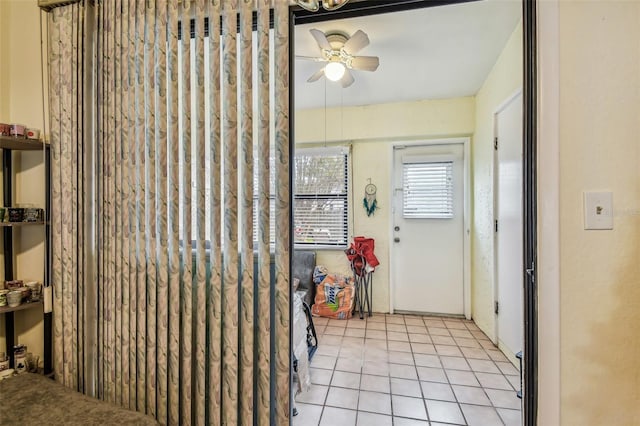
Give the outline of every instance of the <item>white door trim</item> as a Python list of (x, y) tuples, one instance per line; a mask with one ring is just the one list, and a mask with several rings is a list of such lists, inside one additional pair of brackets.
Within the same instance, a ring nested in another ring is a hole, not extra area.
[[(464, 158), (463, 163), (464, 175), (463, 179), (464, 185), (464, 195), (463, 222), (464, 226), (463, 247), (463, 274), (464, 278), (463, 283), (463, 297), (464, 315), (466, 319), (471, 319), (471, 281), (470, 277), (471, 269), (470, 261), (471, 259), (470, 204), (471, 200), (470, 159), (470, 137), (427, 139), (392, 142), (389, 151), (390, 170), (394, 171), (394, 149), (399, 146), (422, 146), (459, 144), (463, 145)], [(394, 281), (395, 272), (394, 268), (395, 262), (395, 254), (393, 242), (393, 212), (389, 215), (388, 233), (389, 237), (390, 268), (389, 295), (389, 312), (394, 313)], [(388, 205), (395, 209), (393, 189), (388, 193)], [(390, 188), (395, 188), (394, 183), (394, 173), (392, 172), (390, 178)]]

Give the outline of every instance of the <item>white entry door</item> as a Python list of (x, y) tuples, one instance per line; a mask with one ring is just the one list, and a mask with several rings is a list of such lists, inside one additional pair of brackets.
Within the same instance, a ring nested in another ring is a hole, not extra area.
[(462, 315), (464, 311), (464, 150), (462, 143), (449, 145), (407, 146), (394, 148), (394, 202), (393, 225), (393, 309), (397, 311)]
[(523, 349), (523, 258), (522, 163), (522, 96), (518, 95), (496, 114), (496, 121), (495, 125), (497, 141), (496, 147), (496, 188), (495, 207), (497, 224), (496, 237), (496, 255), (497, 297), (497, 324), (498, 346), (513, 360), (516, 353)]

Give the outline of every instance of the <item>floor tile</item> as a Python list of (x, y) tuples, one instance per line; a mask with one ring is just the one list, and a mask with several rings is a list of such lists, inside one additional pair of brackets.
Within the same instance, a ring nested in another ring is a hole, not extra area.
[(473, 404), (478, 405), (491, 406), (491, 403), (485, 392), (483, 388), (479, 387), (462, 386), (458, 385), (453, 385), (452, 387), (458, 402), (461, 403)]
[(365, 412), (358, 412), (357, 417), (357, 421), (356, 426), (392, 426), (392, 417), (390, 416)]
[(353, 319), (348, 321), (347, 325), (347, 329), (365, 329), (368, 322), (361, 320), (358, 319), (356, 320)]
[(391, 377), (402, 378), (406, 379), (417, 380), (418, 378), (415, 366), (411, 365), (396, 364), (390, 363), (389, 366), (389, 373)]
[(357, 412), (352, 410), (330, 407), (325, 407), (323, 411), (321, 419), (320, 426), (355, 426)]
[(378, 339), (374, 339), (366, 338), (365, 341), (365, 350), (374, 348), (381, 349), (387, 349), (387, 344), (386, 340)]
[(437, 354), (435, 347), (433, 344), (413, 343), (411, 343), (411, 347), (414, 353), (431, 354)]
[(319, 338), (320, 343), (324, 344), (333, 345), (341, 345), (342, 343), (342, 336), (333, 335), (329, 335), (325, 334), (320, 337)]
[(441, 319), (429, 318), (431, 319), (424, 319), (424, 321), (425, 325), (429, 328), (434, 327), (442, 328), (446, 328), (446, 327), (444, 323)]
[(431, 338), (432, 342), (437, 345), (439, 344), (442, 345), (456, 345), (456, 343), (452, 337), (448, 336), (436, 335), (432, 335)]
[(326, 404), (328, 406), (351, 409), (357, 409), (358, 401), (358, 397), (359, 391), (354, 389), (348, 389), (336, 387), (330, 387), (327, 395)]
[(404, 317), (400, 315), (388, 315), (386, 318), (386, 323), (389, 324), (405, 324), (404, 319)]
[(365, 336), (365, 331), (364, 329), (352, 328), (346, 328), (344, 336), (347, 337), (360, 337), (364, 338)]
[(499, 374), (484, 373), (478, 372), (476, 376), (482, 387), (491, 389), (512, 390), (511, 385), (503, 375)]
[(315, 368), (332, 369), (335, 367), (336, 361), (336, 356), (328, 356), (316, 354), (313, 358), (311, 362), (311, 366)]
[(341, 346), (344, 347), (349, 347), (362, 349), (364, 343), (364, 339), (361, 337), (348, 336), (344, 336), (342, 342)]
[(330, 326), (331, 325), (327, 326), (324, 332), (325, 335), (335, 335), (340, 336), (344, 335), (345, 329), (344, 327), (340, 327)]
[(447, 378), (445, 374), (445, 370), (440, 368), (424, 367), (416, 367), (418, 372), (419, 379), (422, 381), (438, 382), (445, 383), (447, 382)]
[(493, 342), (489, 341), (487, 341), (481, 340), (483, 341), (479, 341), (479, 342), (483, 348), (490, 351), (492, 350), (497, 354), (495, 355), (499, 354), (503, 356), (499, 351)]
[(339, 352), (340, 352), (341, 346), (337, 345), (330, 345), (324, 344), (326, 345), (319, 345), (316, 354), (319, 355), (331, 356), (335, 357), (338, 356)]
[(471, 369), (465, 358), (461, 357), (456, 357), (440, 356), (440, 360), (444, 368), (449, 369), (461, 370), (470, 371)]
[(458, 385), (475, 386), (480, 386), (477, 379), (473, 372), (456, 370), (445, 370), (450, 383)]
[(387, 362), (389, 359), (389, 354), (386, 349), (376, 348), (364, 348), (364, 357), (366, 362), (373, 361), (382, 361)]
[(401, 332), (387, 331), (387, 340), (394, 341), (408, 342), (409, 340), (408, 334), (405, 332)]
[(387, 415), (391, 415), (391, 396), (388, 394), (365, 391), (360, 391), (358, 407), (358, 411), (364, 411)]
[(470, 332), (475, 339), (476, 337), (476, 340), (489, 340), (487, 336), (481, 331), (470, 331)]
[(455, 396), (450, 385), (446, 383), (441, 383), (429, 382), (421, 381), (421, 385), (423, 393), (425, 399), (439, 400), (455, 402), (456, 400)]
[(407, 396), (421, 398), (422, 394), (420, 386), (420, 382), (416, 380), (411, 380), (396, 378), (391, 378), (391, 394), (396, 395)]
[(387, 324), (386, 329), (388, 330), (386, 331), (401, 332), (407, 332), (407, 328), (405, 325), (401, 324)]
[(387, 345), (388, 345), (388, 349), (391, 351), (409, 352), (413, 351), (411, 350), (411, 346), (408, 342), (396, 341), (389, 341)]
[(489, 356), (493, 361), (504, 362), (508, 362), (508, 360), (504, 354), (500, 351), (499, 350), (495, 350), (487, 349), (486, 351)]
[(509, 362), (496, 362), (496, 364), (500, 370), (504, 375), (519, 375), (519, 371), (518, 370), (514, 365)]
[(361, 376), (357, 373), (346, 372), (340, 371), (335, 371), (331, 382), (331, 386), (344, 387), (342, 388), (360, 389), (360, 380)]
[(451, 336), (451, 334), (449, 330), (443, 327), (430, 327), (432, 326), (428, 327), (429, 334), (433, 336), (439, 335), (440, 336)]
[(522, 400), (517, 397), (515, 391), (509, 391), (493, 389), (486, 389), (486, 392), (493, 405), (498, 408), (520, 409)]
[(392, 408), (394, 416), (404, 417), (418, 419), (427, 420), (427, 417), (424, 403), (422, 399), (401, 396), (393, 395), (392, 398)]
[(367, 329), (366, 332), (366, 338), (367, 340), (372, 339), (376, 339), (383, 340), (387, 338), (387, 332), (383, 330)]
[(465, 421), (461, 411), (457, 403), (431, 400), (425, 400), (425, 401), (430, 422), (431, 421), (443, 422), (464, 425)]
[[(409, 341), (413, 343), (435, 343), (429, 335), (425, 334), (421, 334), (409, 333)], [(445, 336), (440, 336), (443, 337)]]
[(453, 337), (462, 338), (473, 338), (473, 335), (467, 330), (454, 329), (450, 330), (450, 332)]
[(371, 323), (367, 323), (367, 327), (366, 328), (367, 332), (374, 331), (385, 331), (386, 329), (386, 324), (383, 322), (369, 322)]
[(327, 325), (329, 321), (329, 318), (323, 317), (313, 317), (314, 325)]
[(383, 376), (388, 377), (389, 375), (389, 363), (382, 361), (368, 361), (363, 364), (362, 371), (363, 374)]
[(454, 339), (456, 344), (461, 347), (477, 348), (481, 348), (481, 346), (478, 342), (477, 340), (472, 337), (468, 338), (459, 337), (455, 337)]
[(389, 350), (388, 353), (389, 357), (389, 361), (396, 364), (414, 365), (414, 360), (413, 356), (411, 352), (407, 352), (393, 351)]
[(461, 358), (462, 354), (460, 350), (457, 346), (441, 345), (436, 344), (435, 347), (436, 350), (438, 355), (451, 356), (457, 356)]
[(324, 369), (310, 368), (310, 376), (312, 384), (329, 385), (334, 371)]
[(458, 329), (467, 330), (466, 326), (461, 321), (445, 320), (444, 322), (446, 327), (449, 329)]
[(345, 346), (344, 345), (340, 351), (340, 353), (339, 357), (344, 358), (361, 358), (364, 356), (363, 349), (362, 347)]
[(412, 325), (413, 326), (424, 326), (424, 323), (422, 318), (418, 316), (409, 317), (405, 316), (405, 324), (408, 326)]
[(496, 409), (506, 426), (522, 426), (521, 410), (515, 410), (500, 408)]
[[(356, 373), (360, 373), (363, 363), (361, 359), (341, 358), (337, 361), (335, 368), (338, 371), (343, 371)], [(314, 359), (315, 362), (315, 356)]]
[(522, 387), (521, 378), (519, 375), (515, 376), (511, 375), (505, 375), (505, 377), (511, 385), (513, 389), (518, 390)]
[(468, 426), (476, 426), (503, 425), (496, 411), (493, 407), (461, 404), (460, 406), (466, 419)]
[(317, 426), (319, 423), (323, 408), (323, 407), (319, 405), (315, 405), (296, 403), (295, 406), (297, 409), (298, 415), (293, 417), (292, 422), (292, 426)]
[(377, 376), (373, 375), (363, 374), (361, 380), (360, 389), (362, 390), (378, 392), (385, 393), (390, 393), (390, 379), (386, 376)]
[(422, 325), (407, 325), (406, 328), (408, 333), (423, 334), (428, 334), (427, 328), (426, 328), (423, 323)]
[(424, 420), (411, 419), (399, 417), (393, 417), (393, 422), (394, 426), (429, 426), (428, 422)]
[(437, 355), (421, 354), (414, 354), (414, 361), (417, 366), (433, 367), (440, 368), (442, 367), (440, 359)]
[(500, 374), (500, 370), (497, 367), (493, 361), (487, 360), (469, 359), (468, 361), (470, 366), (473, 371), (480, 372), (489, 373)]
[(312, 385), (309, 391), (298, 394), (295, 398), (296, 402), (302, 403), (306, 403), (324, 405), (326, 397), (329, 387), (322, 385)]
[(374, 314), (373, 316), (369, 317), (366, 318), (367, 324), (374, 322), (380, 322), (385, 323), (385, 315), (383, 314)]
[(490, 359), (488, 355), (484, 349), (478, 348), (470, 348), (462, 347), (461, 350), (464, 356), (468, 359), (483, 359), (488, 360)]

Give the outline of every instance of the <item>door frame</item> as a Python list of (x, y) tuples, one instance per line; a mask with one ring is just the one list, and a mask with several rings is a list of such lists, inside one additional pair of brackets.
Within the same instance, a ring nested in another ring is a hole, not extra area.
[[(493, 280), (492, 287), (494, 299), (494, 304), (499, 301), (498, 261), (498, 235), (494, 231), (493, 246)], [(518, 97), (522, 95), (523, 90), (520, 88), (505, 98), (493, 112), (493, 139), (497, 138), (497, 132), (498, 114), (503, 111), (506, 107)], [(498, 151), (494, 149), (493, 156), (493, 186), (494, 190), (493, 203), (493, 221), (498, 220), (498, 198), (496, 190), (499, 184), (498, 155)], [(494, 313), (495, 318), (494, 327), (495, 344), (499, 347), (499, 326), (497, 317), (498, 315)]]
[[(550, 90), (557, 85), (557, 34), (558, 8), (557, 1), (538, 3), (538, 0), (522, 0), (523, 44), (523, 208), (524, 235), (523, 239), (524, 265), (529, 266), (525, 272), (524, 307), (525, 320), (523, 374), (523, 414), (524, 426), (536, 426), (538, 416), (538, 317), (538, 185), (538, 146), (541, 150), (540, 156), (552, 170), (552, 176), (544, 177), (540, 187), (553, 191), (541, 201), (557, 197), (557, 158), (554, 154), (558, 144), (551, 146), (545, 141), (538, 141), (539, 113), (544, 120), (541, 132), (552, 141), (557, 141), (557, 113), (557, 91)], [(557, 245), (558, 213), (553, 211), (550, 218), (540, 217), (550, 228), (541, 229), (540, 237), (543, 247), (550, 250), (550, 254), (541, 253), (543, 264), (542, 274), (548, 281), (545, 285), (547, 292), (542, 294), (540, 310), (554, 319), (551, 323), (544, 317), (548, 329), (541, 331), (542, 341), (546, 349), (542, 354), (548, 370), (557, 373), (556, 380), (543, 373), (545, 394), (542, 401), (547, 412), (543, 413), (542, 418), (559, 419), (559, 338), (558, 267)], [(294, 152), (295, 136), (295, 102), (295, 25), (300, 24), (461, 3), (474, 0), (363, 0), (350, 2), (338, 10), (310, 12), (292, 4), (289, 9), (289, 120), (290, 154)], [(549, 77), (541, 87), (544, 92), (541, 99), (546, 109), (539, 112), (538, 73), (538, 37), (545, 50), (541, 54), (541, 73)], [(541, 34), (538, 33), (538, 12), (542, 16)], [(540, 208), (545, 208), (547, 203), (542, 203)]]
[[(471, 319), (471, 235), (470, 231), (471, 221), (471, 192), (470, 187), (471, 183), (470, 162), (470, 137), (460, 137), (458, 138), (449, 138), (427, 139), (396, 141), (391, 143), (389, 148), (390, 168), (390, 186), (391, 190), (388, 196), (388, 205), (395, 209), (395, 202), (394, 198), (395, 190), (395, 156), (396, 148), (402, 146), (411, 147), (445, 145), (463, 145), (463, 168), (464, 172), (463, 181), (463, 270), (463, 299), (464, 315), (466, 319)], [(389, 244), (389, 256), (390, 260), (389, 271), (389, 313), (394, 314), (394, 284), (396, 251), (393, 244)], [(394, 216), (393, 209), (389, 219), (389, 241), (393, 241), (393, 226)]]

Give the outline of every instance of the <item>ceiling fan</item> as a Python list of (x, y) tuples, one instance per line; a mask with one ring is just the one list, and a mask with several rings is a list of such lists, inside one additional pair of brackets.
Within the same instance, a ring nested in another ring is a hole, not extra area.
[(307, 82), (313, 82), (319, 80), (323, 75), (330, 80), (336, 82), (340, 80), (342, 87), (346, 88), (353, 84), (355, 80), (350, 70), (375, 71), (379, 65), (379, 58), (375, 56), (355, 56), (355, 54), (368, 45), (369, 41), (367, 34), (359, 30), (350, 37), (345, 32), (333, 31), (325, 33), (316, 29), (309, 30), (319, 46), (321, 50), (321, 57), (297, 56), (297, 58), (319, 62), (326, 62), (326, 65), (311, 76)]

